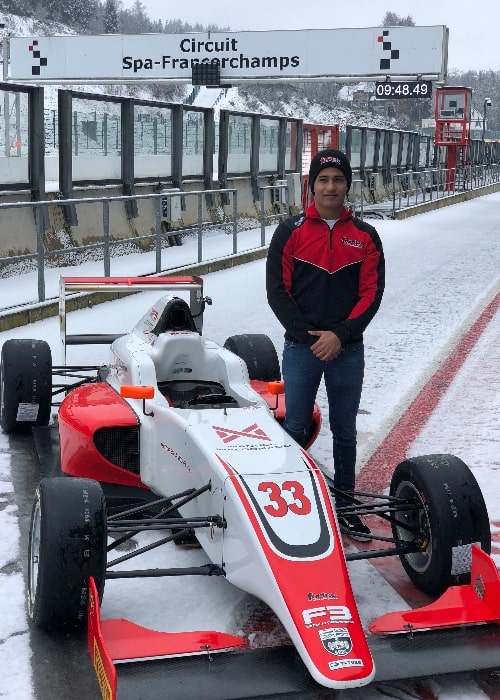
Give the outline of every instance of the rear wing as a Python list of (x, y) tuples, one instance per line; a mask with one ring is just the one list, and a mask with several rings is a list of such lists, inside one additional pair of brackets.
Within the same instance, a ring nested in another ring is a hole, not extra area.
[(116, 295), (155, 290), (180, 292), (189, 291), (189, 304), (198, 332), (202, 333), (204, 303), (203, 292), (203, 279), (197, 276), (167, 276), (163, 277), (61, 277), (59, 289), (59, 309), (60, 335), (63, 363), (66, 364), (66, 349), (68, 345), (99, 344), (109, 344), (127, 332), (116, 334), (68, 334), (66, 323), (66, 300), (68, 295), (76, 293), (107, 293)]

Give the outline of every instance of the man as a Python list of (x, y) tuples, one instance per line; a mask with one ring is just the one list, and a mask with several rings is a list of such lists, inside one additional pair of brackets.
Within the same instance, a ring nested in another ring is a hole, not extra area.
[[(317, 153), (310, 163), (309, 184), (314, 200), (304, 212), (280, 223), (273, 236), (268, 253), (266, 276), (267, 296), (270, 307), (286, 330), (282, 364), (286, 405), (285, 430), (302, 446), (306, 442), (319, 383), (324, 376), (329, 408), (329, 423), (333, 438), (334, 485), (336, 491), (336, 505), (339, 509), (352, 503), (343, 493), (353, 491), (355, 486), (356, 440), (356, 419), (360, 401), (364, 371), (363, 332), (378, 310), (384, 290), (385, 266), (382, 244), (375, 228), (354, 217), (352, 211), (345, 206), (345, 199), (352, 182), (352, 169), (346, 155), (339, 150), (327, 149)], [(339, 511), (340, 530), (357, 539), (370, 540), (371, 531), (358, 516)]]

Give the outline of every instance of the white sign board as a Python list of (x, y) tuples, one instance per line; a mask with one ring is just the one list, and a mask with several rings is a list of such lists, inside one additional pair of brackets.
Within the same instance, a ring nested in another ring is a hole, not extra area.
[(443, 80), (446, 72), (448, 29), (443, 26), (424, 27), (383, 27), (352, 29), (297, 30), (128, 35), (10, 37), (10, 72), (4, 78), (13, 81), (28, 81), (33, 83), (82, 81), (86, 82), (160, 80), (190, 82), (194, 64), (219, 64), (222, 84), (248, 80), (303, 80), (334, 77), (379, 78), (386, 76)]

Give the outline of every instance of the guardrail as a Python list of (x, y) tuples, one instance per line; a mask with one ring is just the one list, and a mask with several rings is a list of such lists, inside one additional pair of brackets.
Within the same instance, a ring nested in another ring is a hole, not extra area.
[[(238, 237), (237, 188), (184, 192), (176, 191), (153, 194), (101, 197), (32, 202), (21, 202), (0, 204), (0, 216), (3, 210), (29, 208), (33, 210), (35, 223), (35, 252), (16, 255), (0, 258), (0, 265), (14, 264), (25, 261), (34, 261), (37, 273), (37, 293), (39, 302), (46, 301), (45, 270), (50, 259), (76, 254), (82, 254), (90, 250), (102, 250), (103, 275), (108, 278), (111, 274), (111, 263), (113, 247), (129, 243), (136, 244), (141, 241), (153, 241), (155, 255), (155, 274), (162, 272), (162, 252), (166, 243), (175, 245), (180, 237), (194, 233), (196, 237), (196, 259), (188, 264), (206, 262), (210, 259), (204, 257), (204, 235), (215, 228), (222, 228), (232, 236), (232, 255), (242, 252)], [(392, 215), (398, 210), (453, 195), (465, 190), (474, 189), (500, 181), (500, 164), (486, 165), (470, 165), (464, 168), (448, 169), (444, 168), (401, 173), (393, 176), (391, 189), (386, 198), (375, 204), (368, 203), (365, 198), (366, 184), (360, 179), (353, 180), (348, 202), (357, 216)], [(44, 237), (47, 228), (48, 210), (52, 207), (87, 206), (102, 204), (102, 240), (98, 242), (52, 250), (46, 248)], [(110, 206), (115, 203), (154, 199), (155, 224), (153, 233), (113, 240), (110, 231)], [(260, 247), (266, 246), (266, 227), (290, 216), (290, 200), (287, 183), (281, 181), (272, 185), (259, 187), (260, 207)], [(165, 201), (174, 197), (197, 197), (197, 223), (191, 226), (165, 231), (161, 224), (165, 219), (162, 212)], [(203, 220), (203, 199), (205, 195), (232, 195), (232, 213), (230, 218), (215, 222)], [(266, 215), (265, 191), (271, 191), (272, 205), (276, 205), (276, 211)]]
[[(259, 186), (260, 212), (261, 246), (265, 246), (265, 230), (266, 226), (287, 218), (290, 216), (289, 195), (288, 187), (286, 182), (280, 183), (276, 183), (272, 185), (264, 186)], [(266, 216), (265, 209), (265, 191), (271, 191), (272, 206), (280, 206), (283, 202), (285, 206), (284, 211), (277, 211)]]
[[(45, 271), (47, 259), (65, 256), (72, 253), (83, 253), (90, 250), (102, 250), (103, 258), (103, 275), (109, 278), (113, 246), (129, 243), (136, 244), (140, 241), (153, 241), (155, 249), (155, 273), (161, 272), (161, 253), (166, 241), (170, 242), (179, 236), (196, 231), (197, 239), (197, 263), (203, 262), (203, 232), (215, 226), (230, 226), (232, 235), (232, 254), (238, 253), (237, 189), (233, 188), (226, 189), (208, 190), (192, 192), (163, 192), (159, 194), (151, 194), (128, 196), (96, 197), (77, 199), (60, 199), (51, 201), (7, 203), (0, 204), (0, 215), (3, 210), (27, 208), (33, 209), (35, 221), (36, 252), (0, 258), (0, 264), (10, 264), (29, 260), (36, 262), (37, 274), (38, 302), (46, 301), (45, 286)], [(100, 203), (102, 207), (102, 241), (81, 246), (64, 247), (58, 250), (47, 250), (44, 239), (48, 211), (51, 207), (80, 206), (92, 206)], [(110, 220), (109, 211), (111, 203), (154, 199), (155, 229), (151, 234), (113, 240), (110, 234)], [(161, 212), (166, 200), (175, 197), (191, 197), (198, 197), (198, 213), (196, 225), (167, 231), (162, 230), (162, 223), (165, 219)], [(203, 221), (203, 196), (214, 195), (232, 195), (232, 218), (218, 223)]]
[(480, 165), (471, 165), (454, 168), (439, 168), (420, 171), (410, 171), (394, 175), (392, 179), (392, 207), (393, 217), (397, 210), (434, 200), (451, 196), (461, 192), (479, 188), (500, 181), (500, 164)]

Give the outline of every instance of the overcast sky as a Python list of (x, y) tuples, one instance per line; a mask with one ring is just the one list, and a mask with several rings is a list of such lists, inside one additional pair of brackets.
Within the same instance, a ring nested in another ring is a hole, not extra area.
[[(224, 0), (191, 0), (178, 4), (168, 3), (163, 0), (141, 0), (150, 18), (166, 20), (178, 19), (192, 24), (199, 23), (205, 26), (212, 24), (235, 31), (321, 28), (325, 29), (380, 26), (387, 10), (404, 17), (410, 15), (418, 26), (445, 25), (450, 29), (448, 70), (500, 70), (500, 53), (498, 49), (498, 28), (500, 24), (500, 3), (490, 1), (481, 5), (461, 0), (420, 0), (415, 5), (404, 0), (357, 0), (357, 2), (327, 3), (323, 0), (287, 0), (283, 2), (270, 2), (266, 0), (254, 0), (250, 2), (230, 2)], [(135, 0), (123, 0), (124, 7), (130, 8)]]

